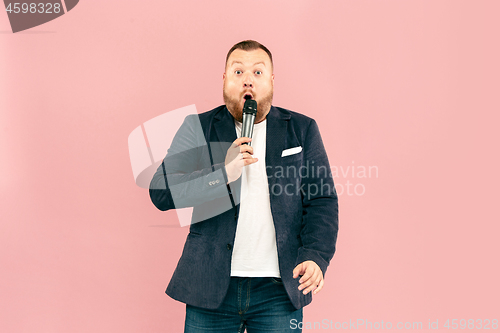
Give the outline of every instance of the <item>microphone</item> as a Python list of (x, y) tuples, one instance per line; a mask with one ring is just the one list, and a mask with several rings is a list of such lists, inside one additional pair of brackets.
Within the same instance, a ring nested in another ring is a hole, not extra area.
[[(252, 99), (247, 99), (244, 104), (243, 111), (243, 119), (242, 126), (241, 137), (247, 137), (252, 138), (253, 133), (254, 123), (257, 111), (257, 102)], [(251, 147), (251, 142), (248, 143)]]

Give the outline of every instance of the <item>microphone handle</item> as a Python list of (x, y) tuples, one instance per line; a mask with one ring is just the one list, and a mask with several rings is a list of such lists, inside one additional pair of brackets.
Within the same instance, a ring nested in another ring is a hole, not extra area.
[[(249, 113), (243, 113), (242, 131), (241, 134), (242, 137), (247, 137), (252, 138), (254, 125), (255, 118), (255, 114)], [(251, 147), (251, 142), (248, 143)], [(247, 143), (243, 143), (246, 144), (248, 144)]]

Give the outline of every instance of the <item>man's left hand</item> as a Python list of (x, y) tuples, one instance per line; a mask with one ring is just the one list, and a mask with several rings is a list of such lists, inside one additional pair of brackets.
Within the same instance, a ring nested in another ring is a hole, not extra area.
[(295, 267), (293, 271), (293, 278), (297, 278), (300, 274), (302, 276), (299, 281), (300, 285), (298, 289), (303, 291), (304, 296), (312, 290), (314, 295), (318, 293), (322, 288), (324, 284), (323, 276), (322, 272), (320, 268), (314, 261), (309, 260), (303, 262)]

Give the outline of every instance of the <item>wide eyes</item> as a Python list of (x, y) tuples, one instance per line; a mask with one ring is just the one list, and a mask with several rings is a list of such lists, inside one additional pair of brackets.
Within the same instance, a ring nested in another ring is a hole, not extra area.
[[(237, 75), (241, 75), (243, 72), (240, 70), (235, 70), (235, 74)], [(258, 70), (256, 71), (255, 72), (256, 75), (261, 75), (263, 74), (262, 71)]]

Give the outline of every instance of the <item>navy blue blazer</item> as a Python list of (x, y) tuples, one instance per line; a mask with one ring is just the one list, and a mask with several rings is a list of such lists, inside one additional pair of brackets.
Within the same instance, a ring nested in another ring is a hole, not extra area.
[[(165, 210), (193, 206), (193, 218), (181, 257), (166, 290), (167, 294), (174, 299), (195, 306), (211, 309), (219, 307), (227, 292), (230, 280), (232, 250), (234, 242), (239, 211), (239, 180), (226, 187), (225, 158), (227, 150), (237, 137), (233, 117), (224, 105), (198, 115), (188, 116), (176, 134), (165, 158), (152, 179), (149, 192), (152, 201), (158, 209)], [(299, 278), (293, 279), (293, 269), (299, 264), (310, 259), (320, 266), (324, 277), (330, 261), (334, 254), (338, 228), (338, 201), (326, 152), (316, 122), (307, 116), (281, 108), (272, 106), (267, 116), (266, 167), (268, 178), (271, 210), (275, 227), (280, 274), (285, 288), (293, 305), (299, 309), (312, 302), (312, 292), (305, 295), (299, 289)], [(302, 146), (301, 152), (282, 157), (283, 150)]]

